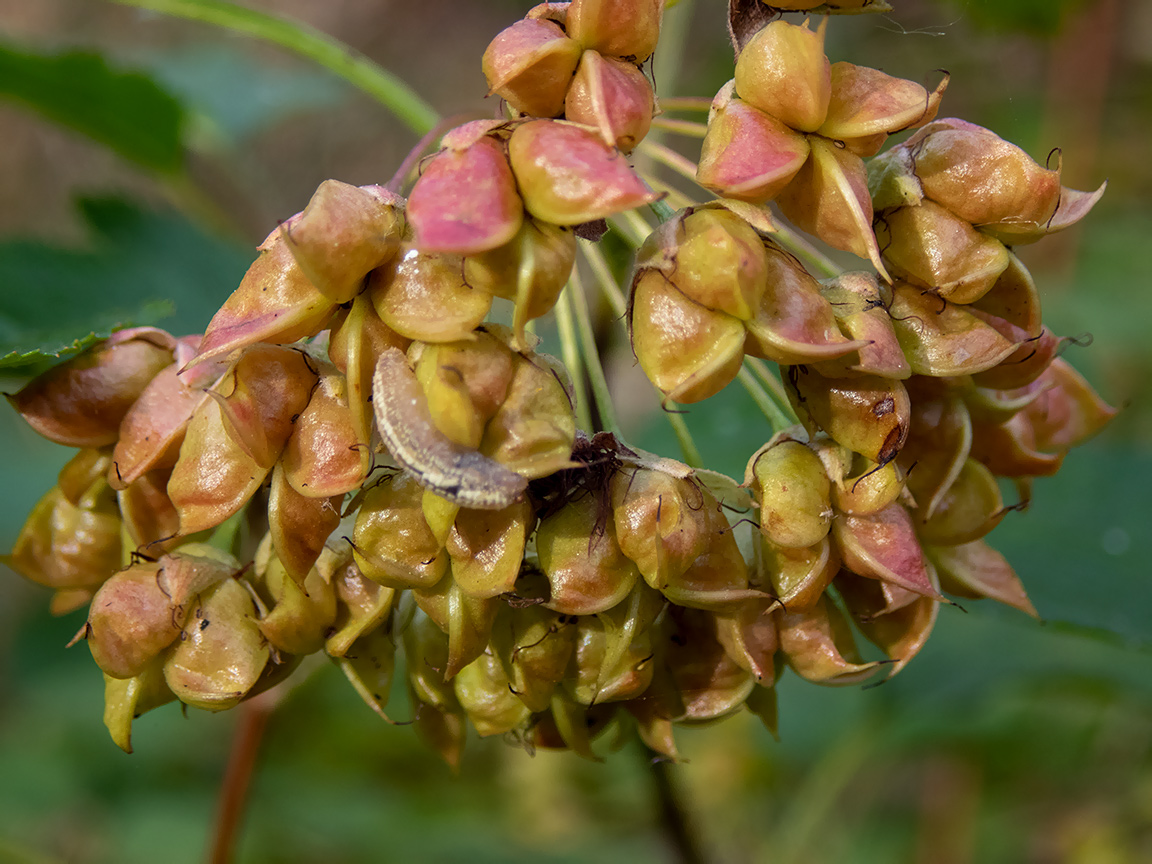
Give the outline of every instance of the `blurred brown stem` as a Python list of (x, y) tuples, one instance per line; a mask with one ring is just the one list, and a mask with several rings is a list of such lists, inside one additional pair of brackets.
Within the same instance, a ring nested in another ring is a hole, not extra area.
[(677, 864), (705, 864), (708, 859), (703, 850), (703, 845), (696, 828), (695, 821), (672, 778), (672, 763), (654, 754), (646, 748), (641, 748), (641, 754), (648, 761), (650, 773), (659, 808), (659, 829), (674, 853)]
[(239, 714), (226, 769), (220, 788), (214, 834), (208, 860), (210, 864), (229, 864), (233, 857), (250, 785), (267, 722), (279, 700), (277, 690), (273, 689), (241, 704), (238, 709)]

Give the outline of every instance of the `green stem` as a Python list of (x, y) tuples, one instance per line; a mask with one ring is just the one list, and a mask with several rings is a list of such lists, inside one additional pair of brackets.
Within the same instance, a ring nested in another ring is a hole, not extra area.
[(782, 414), (789, 418), (789, 424), (795, 424), (799, 421), (782, 383), (779, 378), (764, 361), (753, 357), (746, 357), (745, 362), (771, 396)]
[(694, 121), (657, 117), (652, 120), (652, 127), (665, 131), (701, 139), (705, 137), (707, 130), (707, 124)]
[(665, 111), (697, 111), (706, 112), (710, 111), (712, 104), (712, 99), (705, 97), (674, 97), (672, 98), (661, 98), (659, 101), (660, 108)]
[(738, 374), (739, 380), (770, 424), (774, 433), (782, 430), (793, 424), (789, 417), (781, 411), (758, 380), (746, 366), (742, 366)]
[(588, 241), (582, 241), (580, 245), (581, 252), (590, 266), (604, 295), (614, 314), (618, 318), (623, 318), (627, 310), (627, 305), (624, 296), (612, 275), (608, 264), (599, 247)]
[(646, 140), (639, 145), (638, 149), (655, 161), (664, 165), (676, 173), (695, 183), (696, 179), (697, 165), (686, 157), (662, 144)]
[(685, 463), (693, 468), (700, 468), (704, 467), (703, 459), (682, 415), (676, 412), (673, 403), (665, 407), (662, 412), (672, 428), (677, 438)]
[(578, 272), (574, 268), (569, 285), (575, 311), (575, 316), (585, 366), (592, 389), (599, 416), (601, 429), (622, 437), (608, 386), (601, 362), (592, 324), (586, 296), (583, 290)]
[(581, 358), (573, 315), (570, 295), (572, 287), (570, 282), (562, 291), (555, 307), (555, 312), (563, 362), (570, 371), (575, 391), (577, 424), (581, 429), (592, 430), (592, 420), (583, 370), (583, 362)]
[(343, 43), (304, 24), (218, 0), (114, 0), (119, 3), (219, 26), (277, 44), (321, 65), (380, 102), (414, 132), (421, 135), (432, 129), (439, 119), (438, 113), (401, 79)]
[(796, 232), (780, 223), (778, 219), (776, 219), (777, 231), (771, 235), (772, 239), (782, 247), (797, 256), (820, 275), (826, 278), (833, 278), (842, 274), (844, 270)]

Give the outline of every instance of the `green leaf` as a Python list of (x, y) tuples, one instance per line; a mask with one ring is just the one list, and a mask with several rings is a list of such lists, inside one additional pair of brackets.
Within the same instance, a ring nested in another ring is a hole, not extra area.
[(153, 324), (176, 315), (168, 325), (179, 333), (200, 331), (238, 283), (255, 252), (208, 235), (175, 213), (148, 212), (118, 198), (85, 198), (77, 204), (93, 236), (87, 249), (75, 249), (22, 240), (0, 242), (0, 368), (28, 367), (75, 353), (123, 326)]
[(9, 45), (0, 44), (0, 95), (19, 102), (55, 122), (73, 129), (109, 147), (129, 161), (163, 174), (178, 174), (183, 168), (184, 154), (181, 137), (185, 116), (180, 103), (141, 73), (118, 71), (109, 67), (103, 57), (95, 53), (73, 52), (53, 56), (25, 53)]
[(116, 2), (219, 26), (275, 43), (313, 61), (335, 73), (377, 100), (417, 134), (424, 134), (432, 130), (440, 119), (436, 111), (403, 80), (345, 44), (304, 24), (219, 0), (116, 0)]

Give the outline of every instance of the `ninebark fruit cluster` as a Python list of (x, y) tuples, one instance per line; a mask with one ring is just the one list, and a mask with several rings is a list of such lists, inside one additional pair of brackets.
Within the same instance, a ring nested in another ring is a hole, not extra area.
[[(308, 655), (328, 655), (373, 709), (384, 714), (399, 651), (416, 728), (449, 762), (457, 763), (468, 729), (593, 756), (592, 742), (610, 723), (632, 724), (649, 747), (675, 759), (674, 728), (749, 708), (775, 729), (775, 681), (786, 667), (815, 684), (847, 684), (898, 672), (922, 647), (947, 596), (995, 599), (1035, 615), (1015, 572), (983, 538), (1011, 510), (1029, 500), (1031, 478), (1055, 473), (1068, 450), (1099, 430), (1115, 413), (1059, 355), (1063, 341), (1042, 325), (1037, 285), (1011, 249), (1075, 223), (1101, 195), (1062, 188), (1059, 174), (984, 128), (937, 116), (948, 78), (932, 89), (825, 56), (822, 23), (789, 23), (776, 12), (821, 5), (731, 3), (736, 75), (713, 100), (696, 179), (718, 197), (672, 212), (637, 250), (627, 319), (637, 361), (668, 402), (699, 403), (730, 384), (748, 356), (776, 363), (800, 426), (768, 430), (741, 483), (630, 447), (615, 435), (577, 428), (572, 381), (562, 362), (539, 352), (529, 323), (551, 311), (570, 282), (581, 245), (595, 242), (608, 218), (661, 200), (628, 160), (661, 112), (646, 63), (658, 44), (663, 0), (576, 0), (539, 5), (491, 41), (482, 65), (500, 114), (447, 131), (405, 198), (388, 188), (325, 181), (304, 210), (272, 230), (250, 270), (202, 335), (178, 338), (154, 328), (127, 329), (37, 378), (10, 400), (38, 433), (79, 450), (32, 513), (6, 563), (54, 592), (52, 610), (90, 609), (81, 634), (106, 679), (106, 725), (126, 751), (134, 717), (170, 701), (221, 711), (288, 678)], [(868, 261), (872, 269), (818, 281), (781, 240), (769, 201), (798, 228)], [(488, 321), (495, 297), (513, 303), (511, 327)], [(866, 662), (856, 650), (852, 626), (886, 658)], [(1005, 506), (1000, 478), (1013, 479), (1022, 503)], [(821, 4), (828, 14), (886, 4)], [(919, 131), (879, 156), (889, 134)]]

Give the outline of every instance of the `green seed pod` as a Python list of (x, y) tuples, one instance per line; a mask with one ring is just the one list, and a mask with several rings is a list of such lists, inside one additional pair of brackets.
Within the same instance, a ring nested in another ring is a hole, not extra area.
[[(72, 489), (75, 504), (58, 484), (36, 503), (18, 536), (10, 556), (2, 556), (2, 562), (33, 582), (58, 590), (97, 588), (120, 567), (122, 554), (121, 519), (115, 498), (104, 478), (100, 475), (77, 497)], [(72, 462), (85, 457), (84, 450)], [(61, 475), (69, 474), (67, 466)]]
[(701, 486), (689, 479), (678, 478), (662, 471), (636, 467), (615, 472), (611, 480), (611, 495), (616, 534), (622, 552), (635, 562), (648, 585), (659, 591), (682, 574), (706, 551), (711, 539), (710, 529), (713, 524), (707, 508), (714, 499)]
[(636, 565), (623, 554), (617, 541), (615, 525), (607, 513), (608, 503), (592, 493), (570, 502), (557, 512), (541, 520), (536, 533), (536, 544), (540, 565), (550, 585), (550, 598), (546, 605), (553, 610), (570, 615), (589, 615), (609, 609), (624, 599), (632, 589), (639, 575)]
[(816, 544), (827, 535), (833, 515), (830, 499), (830, 482), (820, 458), (808, 447), (799, 441), (787, 437), (785, 432), (763, 447), (750, 459), (745, 474), (745, 484), (749, 485), (760, 510), (760, 529), (762, 534), (776, 545), (791, 548), (805, 548)]
[(841, 561), (837, 546), (826, 536), (808, 548), (792, 548), (777, 546), (765, 537), (761, 539), (761, 582), (765, 590), (769, 589), (786, 611), (799, 612), (812, 608), (817, 602), (840, 568)]
[(500, 511), (462, 509), (458, 512), (444, 546), (451, 559), (452, 578), (464, 594), (477, 598), (490, 598), (512, 591), (521, 569), (526, 541), (535, 524), (535, 515), (528, 501), (519, 501)]
[(95, 596), (86, 627), (86, 638), (94, 659), (104, 672), (116, 678), (130, 678), (142, 673), (151, 661), (181, 636), (186, 623), (196, 612), (212, 587), (239, 571), (239, 564), (223, 553), (199, 547), (195, 553), (181, 553), (162, 556), (158, 561), (135, 565), (116, 574), (105, 582)]
[(892, 302), (892, 290), (889, 285), (880, 283), (873, 274), (861, 272), (848, 272), (820, 285), (820, 293), (830, 304), (838, 326), (845, 337), (862, 344), (852, 353), (818, 363), (816, 370), (827, 377), (850, 377), (861, 373), (906, 380), (912, 372), (900, 345), (888, 310)]
[(448, 651), (446, 665), (442, 670), (446, 680), (450, 680), (463, 668), (487, 650), (497, 609), (501, 601), (494, 598), (476, 598), (465, 595), (453, 579), (445, 579), (432, 589), (413, 589), (413, 596), (418, 606), (448, 637)]
[[(326, 581), (314, 566), (300, 582), (289, 573), (279, 559), (274, 553), (253, 582), (253, 587), (268, 610), (257, 622), (260, 631), (274, 649), (288, 654), (302, 656), (314, 653), (324, 647), (326, 637), (336, 619), (336, 596), (333, 586)], [(263, 545), (271, 547), (271, 535), (266, 535)]]
[(379, 317), (387, 327), (406, 338), (431, 342), (447, 342), (465, 339), (482, 323), (490, 308), (492, 297), (486, 292), (472, 288), (464, 279), (462, 258), (457, 254), (421, 252), (406, 243), (394, 258), (370, 274), (368, 288), (371, 299)]
[(911, 414), (911, 404), (906, 389), (899, 381), (871, 376), (831, 380), (801, 365), (787, 368), (784, 378), (789, 398), (800, 417), (826, 432), (833, 440), (882, 465), (894, 459), (908, 436)]
[(399, 474), (386, 479), (368, 490), (357, 514), (353, 537), (354, 560), (361, 573), (384, 586), (398, 589), (411, 588), (431, 588), (439, 582), (447, 571), (449, 557), (433, 535), (423, 514), (423, 488), (408, 474)]
[(337, 602), (335, 620), (325, 644), (325, 650), (330, 656), (341, 657), (348, 653), (357, 640), (376, 629), (391, 615), (397, 594), (394, 589), (384, 587), (362, 575), (352, 559), (351, 549), (340, 554), (327, 548), (317, 563), (317, 568), (333, 586)]
[(950, 77), (945, 73), (941, 82), (932, 93), (916, 82), (895, 78), (877, 70), (840, 61), (830, 67), (831, 93), (827, 113), (816, 134), (836, 142), (855, 154), (865, 158), (873, 156), (879, 151), (889, 134), (924, 125), (934, 119)]
[(771, 687), (775, 680), (775, 664), (774, 659), (778, 646), (777, 626), (774, 613), (780, 604), (774, 599), (749, 600), (731, 615), (716, 614), (714, 618), (716, 637), (730, 659), (743, 669), (751, 672), (760, 686)]
[(639, 275), (634, 283), (630, 319), (633, 351), (649, 379), (671, 400), (686, 403), (701, 401), (718, 392), (735, 378), (743, 359), (745, 332), (740, 320), (724, 313), (709, 309), (689, 299), (657, 271), (650, 270)]
[(113, 741), (126, 753), (132, 753), (131, 730), (133, 720), (154, 708), (167, 704), (175, 699), (164, 678), (162, 664), (159, 660), (155, 660), (138, 675), (127, 679), (116, 678), (105, 673), (104, 678), (105, 684), (103, 720)]
[(969, 411), (959, 393), (931, 379), (914, 378), (908, 383), (913, 400), (911, 431), (897, 461), (907, 478), (907, 487), (915, 501), (923, 518), (930, 518), (942, 498), (954, 481), (968, 457), (972, 443), (973, 427)]
[(563, 367), (547, 354), (513, 354), (513, 370), (506, 397), (487, 425), (479, 449), (482, 454), (511, 471), (529, 480), (548, 476), (571, 465), (571, 454), (575, 440), (576, 431), (572, 400)]
[(576, 635), (575, 618), (552, 611), (540, 605), (518, 608), (504, 604), (499, 607), (492, 632), (491, 646), (502, 664), (509, 688), (532, 712), (539, 713), (548, 710), (555, 687), (566, 675), (574, 648)]
[(415, 374), (427, 399), (433, 421), (438, 429), (454, 442), (465, 447), (478, 448), (486, 425), (507, 397), (513, 376), (514, 363), (513, 354), (506, 344), (488, 332), (477, 331), (471, 339), (437, 345), (422, 345), (412, 353), (416, 355)]
[(846, 356), (865, 347), (865, 342), (851, 341), (842, 334), (832, 305), (821, 295), (821, 287), (796, 259), (780, 247), (769, 241), (764, 245), (767, 256), (767, 287), (752, 319), (745, 322), (748, 336), (745, 348), (749, 354), (784, 364), (804, 364)]
[(212, 711), (224, 710), (235, 706), (254, 688), (267, 666), (270, 652), (256, 622), (256, 608), (250, 595), (240, 582), (226, 578), (204, 593), (188, 622), (183, 640), (176, 643), (164, 663), (165, 680), (177, 698), (186, 704)]
[(459, 702), (478, 734), (482, 737), (509, 733), (526, 725), (531, 713), (524, 703), (515, 695), (498, 659), (490, 654), (484, 654), (463, 668), (453, 680), (453, 688)]
[(395, 665), (395, 644), (390, 626), (380, 626), (356, 639), (341, 656), (337, 657), (337, 663), (356, 691), (371, 709), (388, 722), (392, 722), (383, 711), (389, 700)]
[(576, 626), (575, 671), (564, 683), (575, 702), (586, 706), (629, 699), (641, 695), (651, 682), (653, 673), (652, 642), (648, 632), (637, 634), (617, 651), (612, 650), (612, 640), (603, 623), (595, 617), (587, 616), (580, 618)]
[(918, 533), (925, 545), (954, 546), (978, 540), (992, 530), (1008, 512), (1004, 505), (996, 479), (984, 465), (973, 459), (967, 459), (930, 518), (915, 513)]
[(167, 492), (167, 486), (171, 473), (171, 469), (159, 469), (142, 475), (116, 494), (121, 519), (131, 541), (138, 548), (146, 547), (153, 554), (160, 551), (169, 551), (176, 546), (179, 532), (179, 515)]
[(825, 121), (831, 97), (831, 66), (824, 52), (824, 41), (827, 19), (823, 19), (816, 31), (810, 31), (806, 25), (793, 25), (779, 19), (766, 24), (743, 48), (738, 57), (735, 72), (736, 90), (741, 98), (793, 129), (803, 132), (815, 132)]

